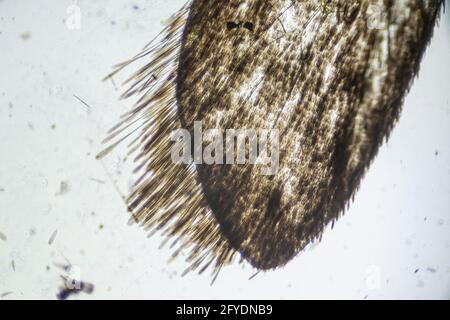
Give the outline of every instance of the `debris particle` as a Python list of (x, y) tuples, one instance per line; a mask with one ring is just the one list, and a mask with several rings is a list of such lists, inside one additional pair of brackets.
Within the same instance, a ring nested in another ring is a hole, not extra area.
[(5, 241), (6, 243), (7, 239), (6, 235), (4, 235), (1, 231), (0, 233), (0, 240)]
[(100, 184), (106, 184), (106, 181), (94, 178), (90, 178), (90, 180), (96, 182)]
[(52, 245), (52, 244), (54, 241), (57, 235), (58, 230), (55, 230), (52, 234), (48, 241), (48, 245)]
[(56, 296), (58, 300), (64, 300), (68, 299), (71, 295), (76, 295), (82, 292), (88, 294), (92, 294), (94, 290), (95, 286), (93, 284), (81, 281), (77, 281), (63, 276), (62, 277), (64, 281), (64, 285), (60, 287), (60, 290)]
[(3, 192), (6, 191), (2, 188), (0, 188), (0, 192)]
[(83, 105), (85, 105), (88, 109), (89, 111), (91, 108), (91, 106), (84, 101), (82, 99), (75, 95), (73, 95), (76, 99), (80, 101)]
[(427, 271), (432, 273), (436, 273), (437, 270), (433, 268), (429, 267), (428, 266)]
[[(76, 295), (80, 293), (92, 294), (94, 290), (95, 286), (93, 284), (72, 278), (70, 275), (61, 275), (61, 279), (63, 280), (63, 285), (59, 287), (59, 291), (56, 297), (60, 300), (64, 300), (68, 299), (72, 295)], [(72, 267), (71, 265), (66, 265), (64, 266), (60, 266), (63, 270), (69, 273)]]
[(7, 297), (7, 296), (12, 294), (14, 292), (5, 292), (1, 294), (0, 297), (1, 298)]
[(15, 265), (15, 261), (13, 259), (11, 262), (11, 267), (14, 272), (16, 271)]
[(54, 130), (56, 129), (56, 124), (52, 124), (51, 129)]
[(25, 32), (21, 33), (20, 37), (24, 40), (28, 40), (31, 36), (32, 35), (28, 32)]
[(435, 152), (435, 156), (438, 156), (439, 155), (439, 151), (437, 149)]
[(65, 194), (69, 191), (69, 186), (67, 182), (66, 181), (62, 181), (60, 184), (60, 189), (58, 193), (55, 195), (60, 196), (61, 196)]
[(417, 274), (418, 273), (420, 269), (416, 269), (414, 272), (414, 274)]
[(104, 229), (104, 225), (102, 224), (100, 224), (99, 229), (100, 230)]
[(36, 229), (35, 228), (31, 228), (29, 231), (29, 235), (32, 236), (34, 236), (36, 233)]

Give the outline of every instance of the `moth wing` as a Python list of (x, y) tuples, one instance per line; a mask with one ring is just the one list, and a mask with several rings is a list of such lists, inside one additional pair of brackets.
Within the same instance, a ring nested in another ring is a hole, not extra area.
[[(261, 165), (243, 164), (201, 164), (195, 166), (208, 204), (230, 244), (258, 269), (269, 269), (282, 266), (313, 240), (319, 238), (327, 224), (336, 220), (343, 212), (358, 188), (361, 180), (383, 141), (387, 139), (399, 116), (404, 98), (419, 68), (420, 60), (429, 41), (443, 1), (378, 1), (378, 7), (373, 7), (372, 1), (332, 1), (332, 6), (324, 8), (319, 1), (233, 1), (221, 2), (197, 0), (193, 2), (187, 23), (179, 62), (177, 92), (180, 120), (184, 128), (193, 130), (195, 121), (202, 121), (204, 129), (218, 128), (225, 136), (228, 129), (260, 129), (279, 132), (278, 170), (272, 175), (261, 174)], [(253, 28), (229, 28), (249, 21)]]

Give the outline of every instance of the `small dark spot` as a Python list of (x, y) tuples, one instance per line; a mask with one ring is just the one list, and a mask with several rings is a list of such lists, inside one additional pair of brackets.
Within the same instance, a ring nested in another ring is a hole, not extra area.
[(229, 31), (240, 27), (240, 24), (238, 24), (234, 22), (227, 22), (227, 28)]
[(249, 22), (245, 22), (243, 26), (244, 26), (244, 28), (248, 29), (248, 30), (253, 32), (254, 28), (254, 27), (253, 23)]
[(420, 269), (416, 269), (414, 272), (414, 274), (417, 274), (418, 273)]
[(266, 214), (267, 216), (274, 217), (278, 216), (280, 209), (282, 193), (280, 189), (276, 187), (273, 191), (268, 202)]
[(236, 23), (232, 21), (228, 21), (230, 22), (227, 22), (227, 29), (230, 31), (235, 29), (239, 29), (242, 27), (250, 31), (253, 31), (254, 29), (254, 24), (250, 22), (241, 23), (243, 22)]

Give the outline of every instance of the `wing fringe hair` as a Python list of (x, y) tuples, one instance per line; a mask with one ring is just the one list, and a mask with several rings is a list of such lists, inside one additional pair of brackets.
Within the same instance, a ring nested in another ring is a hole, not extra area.
[[(171, 17), (163, 31), (137, 55), (131, 59), (117, 65), (112, 73), (103, 80), (110, 79), (126, 67), (142, 58), (150, 56), (150, 61), (124, 82), (130, 86), (120, 98), (139, 97), (132, 110), (124, 114), (121, 121), (108, 132), (109, 136), (102, 142), (111, 144), (98, 155), (96, 159), (101, 159), (111, 152), (116, 146), (133, 135), (137, 135), (128, 146), (130, 154), (137, 154), (134, 160), (137, 166), (134, 172), (143, 172), (134, 184), (126, 203), (131, 214), (130, 224), (137, 223), (148, 231), (150, 236), (159, 231), (166, 237), (160, 247), (175, 239), (169, 246), (174, 249), (171, 260), (187, 249), (189, 253), (186, 260), (190, 265), (183, 274), (196, 270), (200, 274), (212, 266), (213, 282), (223, 266), (233, 262), (236, 252), (222, 235), (219, 225), (203, 197), (202, 191), (197, 179), (194, 165), (176, 165), (172, 162), (170, 150), (171, 142), (171, 133), (181, 127), (177, 114), (176, 85), (178, 62), (184, 25), (188, 16), (190, 3), (188, 2), (182, 9)], [(137, 128), (132, 127), (137, 124)]]
[[(188, 252), (186, 260), (189, 264), (183, 275), (195, 270), (200, 274), (212, 267), (213, 282), (217, 277), (222, 266), (232, 263), (238, 253), (224, 236), (217, 221), (206, 202), (194, 165), (175, 165), (171, 158), (172, 132), (182, 128), (179, 118), (176, 93), (178, 68), (184, 27), (188, 18), (190, 6), (193, 0), (189, 0), (176, 14), (172, 16), (163, 31), (133, 58), (118, 65), (104, 80), (111, 78), (128, 66), (145, 58), (150, 60), (124, 82), (130, 87), (120, 96), (124, 98), (137, 97), (138, 99), (132, 109), (121, 117), (121, 121), (108, 132), (109, 136), (102, 142), (110, 145), (96, 157), (102, 159), (124, 140), (132, 139), (128, 146), (130, 154), (135, 155), (136, 173), (141, 173), (134, 185), (126, 203), (131, 214), (130, 223), (137, 223), (148, 231), (150, 236), (159, 231), (166, 237), (160, 247), (171, 241), (170, 246), (174, 250), (170, 261), (180, 255), (181, 251)], [(378, 121), (371, 132), (385, 132), (385, 135), (374, 135), (375, 141), (367, 148), (361, 148), (364, 159), (357, 161), (367, 165), (355, 169), (360, 177), (364, 175), (383, 141), (388, 139), (389, 135), (399, 116), (403, 100), (418, 72), (421, 58), (433, 32), (434, 21), (438, 20), (441, 13), (440, 7), (445, 1), (440, 1), (423, 37), (417, 41), (422, 51), (413, 55), (414, 61), (403, 60), (405, 65), (399, 65), (395, 59), (388, 58), (388, 77), (395, 77), (397, 69), (410, 69), (409, 76), (398, 79), (388, 79), (393, 86), (384, 88), (385, 92), (377, 92), (381, 97), (392, 96), (398, 97), (391, 102), (373, 106), (373, 110), (387, 105), (391, 108), (385, 113), (390, 117), (390, 121)], [(359, 186), (360, 179), (345, 181), (345, 189), (338, 194), (342, 199), (350, 197), (349, 201), (341, 201), (329, 210), (331, 225), (347, 210)], [(306, 239), (305, 245), (322, 237), (323, 227), (317, 232), (309, 235)], [(376, 36), (383, 40), (383, 33), (373, 32)], [(388, 42), (389, 48), (401, 52), (400, 48), (391, 47)], [(408, 25), (401, 26), (406, 33)], [(372, 101), (364, 101), (368, 106)], [(324, 226), (324, 220), (318, 221)], [(243, 261), (242, 254), (239, 261)]]

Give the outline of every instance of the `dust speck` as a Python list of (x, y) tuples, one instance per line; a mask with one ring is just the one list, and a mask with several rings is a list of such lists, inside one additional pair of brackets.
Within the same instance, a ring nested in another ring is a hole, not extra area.
[(106, 181), (100, 179), (94, 178), (90, 178), (90, 180), (99, 184), (106, 184)]
[(437, 271), (437, 270), (431, 267), (429, 267), (428, 266), (427, 271), (431, 273), (436, 273)]
[(52, 245), (52, 244), (54, 241), (57, 235), (58, 231), (59, 230), (55, 230), (52, 234), (48, 241), (48, 245)]
[(31, 37), (31, 33), (27, 32), (22, 32), (20, 36), (22, 40), (27, 40)]
[(68, 182), (64, 181), (61, 181), (60, 185), (60, 189), (59, 189), (58, 193), (56, 193), (57, 196), (61, 196), (67, 194), (69, 190), (69, 186)]
[(1, 294), (0, 297), (0, 298), (4, 298), (12, 294), (14, 292), (5, 292)]
[(1, 232), (0, 233), (0, 240), (1, 240), (6, 242), (7, 240), (7, 239), (6, 235)]

